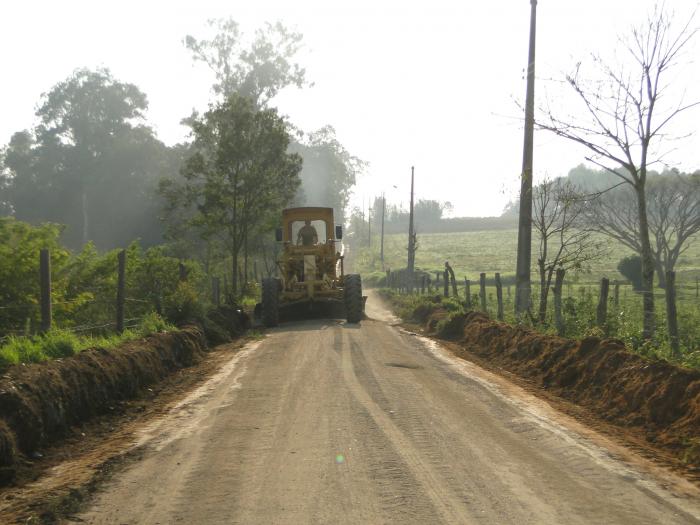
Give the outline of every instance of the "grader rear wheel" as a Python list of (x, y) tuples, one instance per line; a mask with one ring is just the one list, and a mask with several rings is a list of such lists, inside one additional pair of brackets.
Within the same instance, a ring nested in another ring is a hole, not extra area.
[(279, 288), (277, 279), (273, 278), (264, 278), (262, 284), (262, 316), (263, 324), (267, 327), (274, 327), (278, 325), (279, 321)]
[(345, 277), (344, 295), (344, 299), (346, 311), (346, 318), (348, 323), (359, 323), (363, 315), (363, 304), (362, 291), (361, 276), (357, 274), (350, 274)]

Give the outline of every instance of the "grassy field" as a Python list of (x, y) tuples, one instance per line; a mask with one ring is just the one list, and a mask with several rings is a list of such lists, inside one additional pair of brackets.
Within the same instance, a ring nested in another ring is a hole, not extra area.
[[(449, 261), (459, 281), (466, 277), (473, 281), (478, 280), (479, 274), (484, 272), (491, 276), (498, 271), (505, 278), (514, 276), (517, 245), (517, 230), (490, 231), (418, 235), (418, 249), (416, 253), (416, 267), (428, 271), (443, 270), (445, 261)], [(619, 260), (633, 252), (629, 249), (600, 235), (597, 239), (601, 246), (601, 257), (579, 273), (568, 272), (567, 281), (571, 283), (591, 284), (599, 282), (603, 276), (613, 280), (623, 278), (616, 269)], [(686, 253), (681, 256), (677, 266), (677, 282), (684, 287), (695, 286), (695, 277), (700, 276), (700, 238), (696, 238)], [(372, 249), (366, 246), (356, 247), (351, 251), (354, 271), (367, 275), (383, 270), (380, 259), (379, 236), (374, 235)], [(385, 236), (385, 268), (396, 269), (406, 266), (407, 235), (394, 234)], [(538, 248), (537, 244), (533, 243), (533, 262), (537, 259)]]

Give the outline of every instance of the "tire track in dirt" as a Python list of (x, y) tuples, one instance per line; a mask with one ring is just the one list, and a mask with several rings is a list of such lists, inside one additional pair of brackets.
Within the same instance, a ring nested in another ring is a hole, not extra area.
[(421, 457), (420, 453), (414, 448), (412, 443), (397, 427), (384, 410), (377, 405), (358, 380), (353, 368), (352, 358), (352, 348), (357, 348), (357, 343), (352, 343), (347, 335), (343, 340), (342, 368), (345, 381), (354, 396), (364, 407), (375, 423), (392, 444), (394, 449), (408, 467), (445, 523), (473, 523), (474, 519), (464, 508), (461, 501), (455, 499), (449, 492), (444, 490), (445, 483), (441, 480), (439, 476)]

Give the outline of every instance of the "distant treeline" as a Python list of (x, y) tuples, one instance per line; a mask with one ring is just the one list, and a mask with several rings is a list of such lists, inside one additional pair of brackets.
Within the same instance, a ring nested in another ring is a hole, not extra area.
[[(512, 213), (510, 207), (500, 217), (442, 217), (446, 213), (453, 209), (451, 203), (434, 200), (421, 199), (414, 205), (414, 224), (418, 233), (442, 233), (503, 230), (517, 228), (517, 214)], [(358, 208), (353, 209), (350, 218), (350, 233), (353, 239), (366, 240), (370, 230), (379, 233), (381, 228), (383, 203), (381, 198), (376, 198), (368, 213)], [(384, 212), (384, 230), (386, 234), (404, 233), (408, 232), (409, 212), (399, 206), (387, 203)]]
[[(465, 217), (443, 218), (437, 221), (426, 221), (416, 220), (416, 228), (418, 233), (445, 233), (462, 232), (483, 231), (506, 230), (517, 228), (517, 217), (509, 215), (498, 217)], [(385, 224), (385, 233), (403, 233), (407, 231), (407, 224), (393, 222)]]

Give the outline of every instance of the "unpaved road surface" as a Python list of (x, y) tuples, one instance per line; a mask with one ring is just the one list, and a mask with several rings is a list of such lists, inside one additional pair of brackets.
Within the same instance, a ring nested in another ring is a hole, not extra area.
[(563, 424), (560, 419), (517, 391), (489, 381), (488, 374), (451, 358), (434, 344), (391, 325), (391, 319), (370, 299), (368, 314), (376, 319), (354, 326), (326, 319), (283, 325), (233, 357), (215, 377), (142, 432), (139, 439), (146, 452), (143, 457), (111, 480), (79, 518), (88, 523), (141, 524), (296, 523), (614, 524), (700, 523), (697, 491), (671, 476), (662, 480), (617, 459), (610, 452)]

